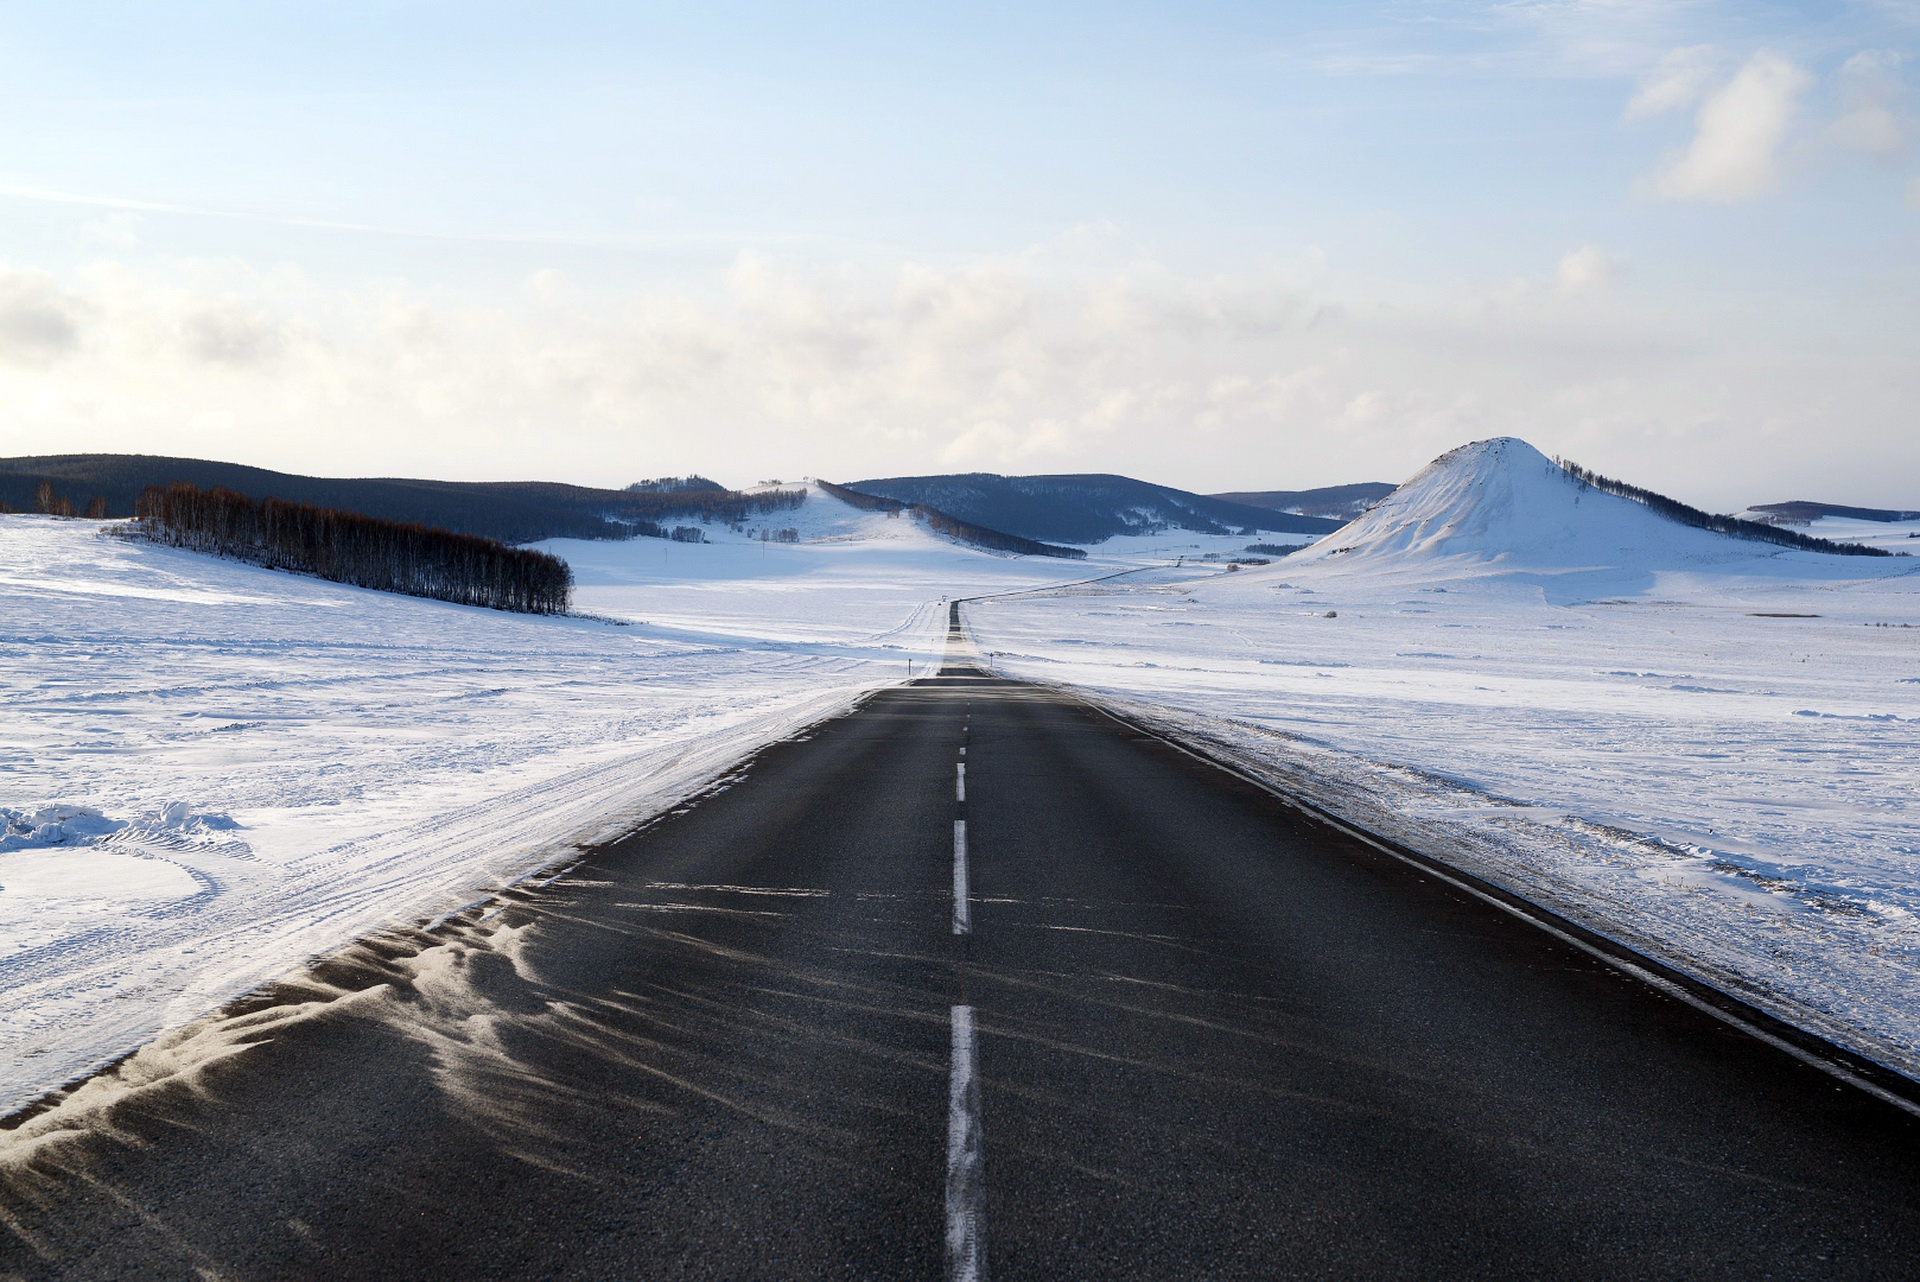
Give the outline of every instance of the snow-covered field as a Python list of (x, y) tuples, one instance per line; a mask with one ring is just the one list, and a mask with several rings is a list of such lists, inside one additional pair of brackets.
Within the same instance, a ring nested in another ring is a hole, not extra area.
[(1262, 569), (1168, 572), (967, 606), (969, 627), (1003, 672), (1076, 686), (1233, 752), (1337, 812), (1552, 906), (1913, 1074), (1920, 1066), (1920, 560), (1803, 554), (1678, 526), (1633, 503), (1578, 486), (1522, 442), (1493, 442), (1458, 451), (1323, 544)]
[[(1912, 1074), (1920, 1063), (1920, 558), (1842, 558), (1774, 548), (1677, 526), (1632, 503), (1578, 486), (1522, 442), (1489, 442), (1456, 451), (1337, 535), (1269, 565), (1227, 570), (1249, 539), (1178, 532), (1109, 541), (1078, 562), (996, 556), (957, 546), (909, 519), (857, 512), (819, 493), (746, 529), (707, 526), (708, 544), (551, 542), (576, 570), (578, 618), (530, 618), (373, 593), (129, 541), (103, 523), (0, 516), (0, 1086), (1, 1113), (360, 934), (450, 911), (673, 805), (749, 753), (943, 657), (946, 598), (963, 597), (979, 647), (1001, 671), (1072, 686), (1234, 755), (1342, 815), (1525, 894)], [(1816, 534), (1904, 542), (1906, 528), (1829, 529)], [(760, 526), (795, 531), (793, 544), (760, 539)]]
[[(1908, 553), (1920, 558), (1920, 521), (1900, 521), (1884, 522), (1845, 517), (1825, 516), (1807, 522), (1788, 524), (1785, 529), (1837, 542), (1862, 544), (1896, 553)], [(1765, 513), (1747, 513), (1748, 518)]]
[(1850, 542), (1920, 557), (1920, 521), (1880, 522), (1838, 517), (1822, 517), (1803, 526), (1787, 527), (1813, 536), (1839, 542)]
[(579, 619), (518, 616), (369, 592), (113, 537), (107, 523), (0, 515), (0, 1080), (0, 1113), (361, 933), (448, 911), (675, 803), (745, 754), (939, 660), (946, 638), (941, 596), (1023, 587), (1105, 571), (1085, 564), (998, 557), (956, 546), (910, 521), (860, 513), (814, 491), (801, 511), (776, 514), (808, 542), (771, 546), (716, 526), (709, 546), (648, 541), (552, 544), (577, 567)]

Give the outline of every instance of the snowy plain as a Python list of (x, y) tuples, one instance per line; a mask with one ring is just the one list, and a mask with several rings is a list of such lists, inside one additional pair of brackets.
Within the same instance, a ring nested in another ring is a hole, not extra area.
[(1073, 687), (1232, 756), (1352, 821), (1487, 878), (1913, 1076), (1920, 1069), (1920, 558), (1845, 557), (1794, 551), (1679, 526), (1627, 500), (1582, 487), (1521, 441), (1456, 450), (1363, 517), (1310, 549), (1261, 568), (1168, 571), (967, 605), (968, 626), (1000, 672)]
[[(1067, 686), (1231, 756), (1340, 815), (1499, 883), (1912, 1075), (1920, 1063), (1920, 558), (1846, 558), (1788, 551), (1677, 526), (1632, 503), (1580, 487), (1520, 441), (1457, 450), (1334, 537), (1266, 565), (1251, 565), (1245, 538), (1180, 531), (1107, 541), (1081, 562), (998, 556), (955, 545), (910, 519), (855, 511), (811, 487), (804, 505), (741, 528), (708, 525), (708, 544), (549, 542), (577, 573), (576, 618), (528, 618), (362, 591), (118, 538), (111, 523), (0, 516), (0, 700), (0, 1115), (364, 933), (446, 914), (627, 830), (725, 776), (739, 759), (943, 658), (946, 599), (961, 598), (980, 653), (1000, 671)], [(1890, 546), (1910, 529), (1861, 530)]]
[(945, 643), (944, 595), (1031, 586), (1105, 571), (1078, 563), (1001, 557), (958, 546), (911, 521), (858, 512), (812, 488), (801, 510), (775, 514), (801, 543), (761, 543), (756, 530), (709, 526), (710, 544), (553, 542), (577, 570), (576, 618), (534, 618), (377, 593), (116, 537), (116, 523), (0, 515), (0, 1010), (0, 1115), (366, 932), (442, 914), (561, 860), (582, 844), (614, 837), (708, 784), (743, 756), (938, 662)]

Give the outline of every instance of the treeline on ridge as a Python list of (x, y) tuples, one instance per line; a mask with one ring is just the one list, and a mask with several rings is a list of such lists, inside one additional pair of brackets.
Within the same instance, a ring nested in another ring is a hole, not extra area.
[(654, 517), (681, 516), (740, 527), (748, 517), (799, 508), (806, 496), (805, 489), (776, 489), (750, 493), (718, 490), (622, 491), (622, 502), (609, 518), (625, 526), (624, 538), (639, 536), (697, 541), (679, 533), (679, 528), (664, 527)]
[(798, 489), (750, 494), (731, 491), (701, 477), (664, 478), (639, 483), (640, 489), (606, 489), (551, 482), (485, 482), (390, 478), (339, 478), (306, 476), (211, 460), (139, 455), (82, 454), (0, 458), (0, 511), (35, 511), (122, 519), (132, 515), (137, 499), (148, 487), (188, 481), (203, 490), (219, 488), (261, 499), (267, 497), (523, 544), (554, 538), (623, 539), (641, 535), (668, 537), (673, 524), (703, 521), (740, 526), (760, 514), (797, 506), (805, 495)]
[(1795, 531), (1731, 516), (1711, 514), (1653, 491), (1598, 474), (1569, 460), (1555, 456), (1554, 462), (1583, 485), (1638, 502), (1680, 523), (1708, 530), (1799, 549), (1839, 555), (1870, 556), (1905, 555), (1861, 544), (1839, 542), (1806, 535)]
[(862, 493), (934, 509), (969, 524), (1047, 543), (1085, 546), (1116, 537), (1150, 535), (1176, 528), (1207, 534), (1256, 536), (1256, 531), (1325, 534), (1345, 522), (1226, 501), (1118, 475), (1097, 473), (1010, 476), (988, 473), (959, 473), (855, 480), (848, 485)]
[(1087, 554), (1083, 549), (1046, 543), (982, 526), (960, 519), (923, 503), (909, 504), (901, 500), (873, 495), (819, 479), (817, 483), (828, 494), (859, 509), (870, 511), (905, 512), (916, 519), (924, 520), (929, 528), (966, 543), (991, 550), (1064, 559), (1084, 559)]
[(467, 605), (539, 614), (561, 614), (569, 610), (573, 580), (570, 568), (558, 557), (481, 537), (272, 498), (258, 501), (225, 489), (202, 490), (188, 482), (147, 488), (136, 501), (135, 515), (145, 536), (170, 546), (233, 557), (266, 567), (306, 573), (335, 582)]

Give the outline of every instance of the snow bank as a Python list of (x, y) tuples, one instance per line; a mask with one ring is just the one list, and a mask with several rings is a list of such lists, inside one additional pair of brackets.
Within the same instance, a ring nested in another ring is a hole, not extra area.
[(88, 844), (126, 827), (123, 821), (110, 820), (96, 810), (85, 807), (54, 805), (27, 812), (0, 806), (0, 853), (22, 849), (52, 846)]
[(128, 832), (151, 838), (169, 833), (192, 835), (229, 830), (239, 826), (230, 816), (200, 813), (184, 802), (171, 802), (152, 815), (131, 821), (108, 818), (97, 810), (84, 806), (54, 805), (27, 812), (0, 806), (0, 852), (55, 846), (92, 846)]
[(1630, 501), (1579, 487), (1524, 442), (1487, 442), (1446, 456), (1376, 508), (1310, 549), (1261, 569), (1145, 576), (968, 606), (967, 621), (1002, 671), (1079, 688), (1229, 751), (1336, 812), (1532, 897), (1896, 1067), (1920, 1076), (1920, 648), (1920, 562), (1805, 553), (1680, 526)]

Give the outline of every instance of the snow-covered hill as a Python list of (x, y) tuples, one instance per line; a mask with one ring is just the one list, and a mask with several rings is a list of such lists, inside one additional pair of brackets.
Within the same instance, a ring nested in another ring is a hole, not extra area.
[(699, 526), (705, 542), (687, 544), (647, 538), (623, 541), (552, 540), (535, 546), (565, 559), (576, 573), (575, 606), (583, 612), (640, 621), (682, 637), (778, 638), (782, 643), (877, 635), (945, 597), (988, 593), (1097, 575), (1110, 566), (988, 553), (936, 533), (912, 516), (863, 511), (808, 483), (801, 507), (765, 513), (737, 526), (712, 521)]
[(1779, 547), (1685, 525), (1632, 500), (1587, 486), (1532, 446), (1516, 438), (1499, 438), (1467, 444), (1443, 455), (1360, 516), (1297, 557), (1293, 565), (1344, 556), (1359, 564), (1416, 560), (1427, 564), (1493, 561), (1542, 569), (1615, 567), (1642, 570), (1718, 565), (1776, 555)]
[(1411, 580), (1501, 576), (1560, 603), (1643, 592), (1673, 575), (1709, 574), (1732, 580), (1853, 580), (1903, 574), (1917, 565), (1798, 549), (1688, 525), (1634, 500), (1584, 484), (1523, 440), (1500, 438), (1468, 444), (1441, 456), (1357, 519), (1288, 559), (1267, 577), (1386, 576)]
[(1261, 532), (1316, 536), (1336, 528), (1338, 522), (1222, 500), (1116, 475), (1096, 474), (1009, 476), (987, 473), (867, 479), (851, 483), (853, 489), (910, 503), (927, 503), (953, 516), (986, 527), (1045, 542), (1096, 547), (1113, 538), (1149, 535), (1175, 530), (1214, 535), (1236, 533), (1255, 538)]
[(1391, 484), (1379, 482), (1362, 482), (1289, 491), (1242, 491), (1218, 493), (1207, 496), (1215, 499), (1299, 515), (1349, 521), (1359, 516), (1369, 507), (1397, 487)]

